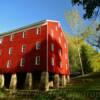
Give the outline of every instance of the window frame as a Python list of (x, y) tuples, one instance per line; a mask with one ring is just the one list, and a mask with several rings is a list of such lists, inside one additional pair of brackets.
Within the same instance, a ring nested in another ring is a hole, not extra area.
[(40, 56), (36, 56), (35, 59), (35, 65), (40, 65)]

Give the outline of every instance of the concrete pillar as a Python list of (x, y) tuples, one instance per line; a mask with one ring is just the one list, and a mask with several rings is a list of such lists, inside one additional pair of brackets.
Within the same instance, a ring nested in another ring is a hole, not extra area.
[(66, 86), (66, 81), (67, 83), (66, 79), (66, 76), (64, 75), (62, 75), (61, 80), (61, 85), (62, 87)]
[(67, 75), (67, 83), (71, 82), (70, 81), (70, 77), (71, 76)]
[(29, 89), (29, 90), (33, 88), (32, 85), (32, 80), (33, 82), (32, 77), (32, 73), (27, 73), (26, 76), (25, 85), (25, 89)]
[(0, 88), (4, 88), (4, 75), (2, 73), (0, 76)]
[(40, 85), (40, 89), (46, 91), (50, 90), (49, 89), (49, 76), (48, 72), (42, 72), (41, 74)]
[(59, 83), (60, 81), (59, 74), (55, 74), (54, 77), (54, 88), (59, 88)]
[(17, 86), (17, 75), (16, 74), (12, 74), (10, 84), (9, 88), (15, 90)]

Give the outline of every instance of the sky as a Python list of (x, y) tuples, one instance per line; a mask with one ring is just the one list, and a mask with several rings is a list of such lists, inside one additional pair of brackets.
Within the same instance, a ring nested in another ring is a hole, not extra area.
[[(65, 15), (64, 16), (65, 11), (68, 11), (73, 8), (72, 7), (71, 0), (0, 0), (0, 33), (3, 33), (13, 29), (28, 25), (33, 23), (36, 22), (47, 19), (52, 20), (56, 20), (60, 21), (60, 22), (62, 26), (63, 30), (69, 33), (71, 33), (72, 32), (70, 28), (68, 23), (66, 22)], [(82, 15), (84, 11), (83, 11), (81, 7), (77, 7), (77, 8), (81, 15)], [(89, 21), (85, 21), (85, 23), (89, 23)]]

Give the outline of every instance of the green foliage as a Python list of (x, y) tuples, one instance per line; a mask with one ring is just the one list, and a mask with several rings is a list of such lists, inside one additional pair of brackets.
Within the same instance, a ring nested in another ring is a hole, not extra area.
[[(81, 46), (81, 54), (82, 62), (84, 70), (85, 73), (94, 72), (100, 71), (100, 61), (99, 63), (100, 59), (100, 54), (91, 46), (87, 44), (85, 44)], [(97, 58), (97, 56), (98, 56), (98, 57)]]

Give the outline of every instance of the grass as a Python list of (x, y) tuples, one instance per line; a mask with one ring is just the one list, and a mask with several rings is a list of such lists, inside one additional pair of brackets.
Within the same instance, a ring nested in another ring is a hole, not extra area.
[[(22, 97), (20, 96), (13, 99), (16, 100), (24, 100), (22, 99), (27, 100), (100, 100), (100, 73), (91, 73), (89, 74), (88, 74), (84, 76), (80, 76), (73, 78), (72, 77), (71, 83), (66, 86), (65, 88), (55, 89), (51, 89), (51, 90), (47, 92), (39, 91), (35, 93), (30, 93), (32, 92), (22, 95)], [(0, 96), (4, 96), (4, 95), (1, 90), (0, 93), (1, 95)]]

